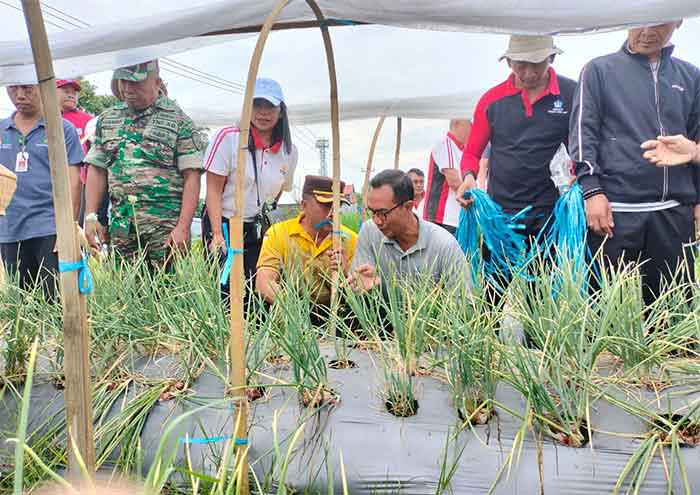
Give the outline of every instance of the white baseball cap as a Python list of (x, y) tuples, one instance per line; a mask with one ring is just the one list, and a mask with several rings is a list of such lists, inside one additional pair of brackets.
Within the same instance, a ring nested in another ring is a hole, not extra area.
[(253, 99), (260, 98), (267, 100), (275, 106), (279, 106), (284, 100), (282, 89), (278, 82), (272, 79), (266, 78), (258, 78), (256, 81)]

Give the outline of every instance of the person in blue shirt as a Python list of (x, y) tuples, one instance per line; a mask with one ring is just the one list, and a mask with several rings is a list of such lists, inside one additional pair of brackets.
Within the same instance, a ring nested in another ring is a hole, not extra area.
[[(0, 121), (0, 162), (17, 175), (17, 188), (4, 216), (0, 216), (0, 255), (9, 274), (14, 277), (18, 275), (22, 288), (29, 288), (40, 282), (48, 299), (55, 300), (55, 278), (58, 262), (56, 246), (56, 229), (47, 138), (38, 85), (14, 85), (7, 88), (8, 94), (16, 110), (10, 117)], [(73, 202), (72, 209), (76, 220), (79, 211), (80, 189), (80, 169), (84, 156), (76, 128), (64, 119), (63, 125), (70, 175)]]

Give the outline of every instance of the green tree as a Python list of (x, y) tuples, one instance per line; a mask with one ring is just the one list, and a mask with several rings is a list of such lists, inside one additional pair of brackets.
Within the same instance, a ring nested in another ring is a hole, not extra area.
[(89, 81), (83, 78), (79, 79), (81, 87), (81, 91), (79, 93), (79, 104), (86, 112), (96, 116), (102, 113), (102, 112), (118, 103), (118, 99), (111, 95), (99, 95), (96, 91), (96, 86)]

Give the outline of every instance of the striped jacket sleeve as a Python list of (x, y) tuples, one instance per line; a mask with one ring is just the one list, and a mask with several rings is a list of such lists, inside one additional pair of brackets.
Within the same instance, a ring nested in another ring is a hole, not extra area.
[(230, 128), (223, 128), (216, 133), (210, 140), (208, 147), (204, 156), (204, 167), (205, 171), (224, 176), (229, 176), (235, 169), (233, 161), (236, 159), (238, 130)]
[(601, 103), (603, 87), (598, 71), (594, 65), (588, 63), (582, 70), (573, 100), (573, 108), (570, 119), (569, 152), (574, 164), (574, 171), (583, 190), (585, 199), (604, 192), (600, 183), (600, 177), (601, 171), (598, 159), (600, 136), (602, 103)]

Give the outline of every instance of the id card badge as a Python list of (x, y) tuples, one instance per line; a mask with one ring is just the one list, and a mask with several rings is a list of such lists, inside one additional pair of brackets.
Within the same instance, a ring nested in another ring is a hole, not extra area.
[(29, 156), (28, 152), (19, 151), (16, 158), (16, 163), (15, 172), (28, 172), (28, 164)]
[(258, 220), (256, 223), (256, 239), (259, 240), (262, 238), (262, 226), (260, 222)]

